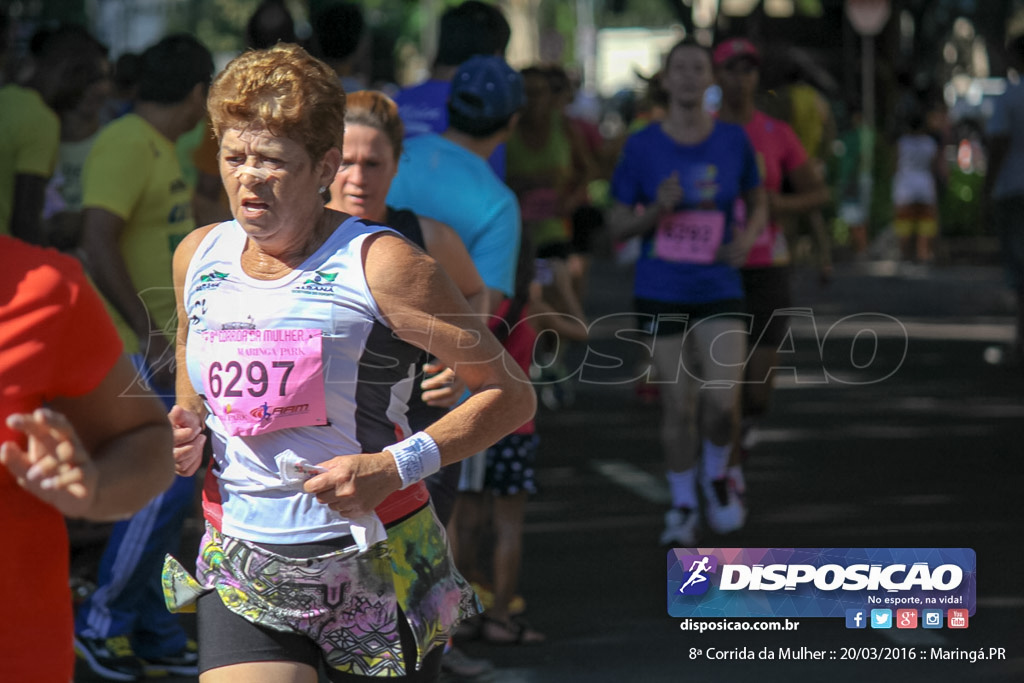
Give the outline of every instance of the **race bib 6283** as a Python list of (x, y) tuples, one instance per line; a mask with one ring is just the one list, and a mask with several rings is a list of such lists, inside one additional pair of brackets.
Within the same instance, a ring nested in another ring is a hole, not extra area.
[(715, 256), (724, 236), (725, 214), (720, 211), (681, 211), (663, 217), (659, 222), (655, 239), (655, 255), (663, 260), (682, 263), (709, 264), (715, 260)]

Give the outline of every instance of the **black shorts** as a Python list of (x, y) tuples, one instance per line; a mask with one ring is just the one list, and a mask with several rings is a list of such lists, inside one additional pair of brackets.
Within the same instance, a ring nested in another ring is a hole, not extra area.
[(635, 298), (634, 305), (638, 316), (638, 324), (645, 333), (657, 336), (667, 336), (683, 334), (697, 320), (714, 316), (730, 314), (742, 315), (746, 310), (742, 299), (725, 299), (708, 303), (692, 304), (664, 302), (651, 299)]
[(524, 491), (530, 494), (537, 494), (535, 467), (539, 438), (536, 434), (510, 434), (500, 440), (486, 451), (486, 462), (484, 487), (498, 495), (514, 495)]
[(603, 228), (604, 224), (603, 211), (591, 205), (583, 205), (574, 210), (571, 217), (572, 229), (572, 236), (571, 245), (573, 253), (590, 253), (593, 249), (594, 242), (597, 235)]
[(572, 253), (572, 247), (570, 242), (566, 241), (560, 241), (547, 244), (536, 248), (535, 253), (536, 258), (541, 259), (554, 259), (567, 260)]
[(747, 268), (741, 269), (745, 294), (746, 312), (753, 316), (751, 339), (754, 344), (776, 349), (784, 338), (789, 326), (788, 316), (777, 315), (776, 311), (791, 308), (790, 270), (788, 266), (770, 266), (758, 268)]

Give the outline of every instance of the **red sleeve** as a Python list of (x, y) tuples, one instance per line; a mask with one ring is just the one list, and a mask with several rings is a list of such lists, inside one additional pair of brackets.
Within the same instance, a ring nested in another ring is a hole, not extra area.
[(96, 388), (113, 366), (122, 352), (122, 342), (98, 294), (85, 276), (79, 263), (72, 258), (59, 256), (67, 261), (60, 264), (62, 273), (65, 279), (67, 300), (58, 328), (60, 332), (53, 341), (53, 380), (51, 384), (53, 395), (73, 397), (85, 394)]

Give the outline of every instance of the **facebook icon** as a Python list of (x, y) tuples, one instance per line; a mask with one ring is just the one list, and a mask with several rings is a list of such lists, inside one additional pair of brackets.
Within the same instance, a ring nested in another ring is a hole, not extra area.
[(846, 627), (853, 629), (861, 629), (866, 628), (867, 622), (866, 611), (862, 609), (846, 609)]

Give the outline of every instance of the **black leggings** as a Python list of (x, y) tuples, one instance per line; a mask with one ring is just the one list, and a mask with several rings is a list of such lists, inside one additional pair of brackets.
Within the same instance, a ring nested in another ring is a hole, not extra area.
[[(368, 682), (375, 678), (338, 671), (327, 665), (320, 666), (323, 661), (323, 652), (314, 641), (302, 635), (271, 630), (252, 623), (227, 609), (215, 590), (200, 597), (197, 604), (199, 639), (199, 669), (201, 673), (218, 667), (249, 662), (282, 661), (305, 663), (317, 670), (324, 670), (329, 681), (336, 683)], [(409, 683), (427, 683), (436, 681), (440, 673), (443, 647), (437, 647), (427, 654), (419, 671), (415, 670), (417, 648), (414, 637), (403, 613), (399, 609), (398, 622), (400, 640), (405, 659), (406, 676), (387, 680)]]

